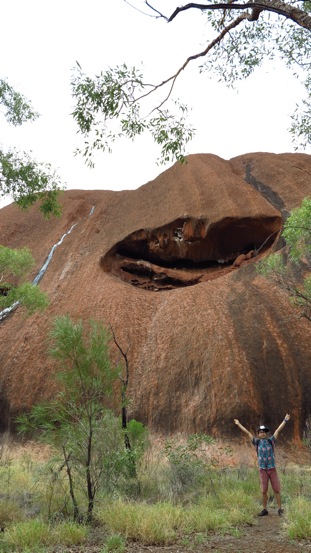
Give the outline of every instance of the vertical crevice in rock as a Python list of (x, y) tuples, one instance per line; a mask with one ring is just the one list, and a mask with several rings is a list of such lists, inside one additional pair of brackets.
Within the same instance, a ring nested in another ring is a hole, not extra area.
[(285, 204), (283, 200), (275, 190), (274, 190), (268, 185), (256, 179), (256, 178), (252, 173), (252, 163), (246, 163), (245, 181), (261, 194), (266, 200), (282, 213), (284, 220), (288, 217), (289, 213), (285, 208)]

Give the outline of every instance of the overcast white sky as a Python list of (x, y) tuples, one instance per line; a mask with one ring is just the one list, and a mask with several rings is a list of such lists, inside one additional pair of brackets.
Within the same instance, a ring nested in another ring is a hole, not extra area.
[[(33, 107), (42, 115), (36, 122), (24, 124), (21, 128), (9, 127), (1, 115), (0, 142), (6, 147), (15, 146), (32, 152), (37, 160), (51, 163), (69, 188), (122, 190), (136, 188), (154, 178), (167, 167), (158, 166), (155, 162), (159, 152), (147, 135), (132, 143), (124, 140), (114, 145), (112, 154), (99, 154), (95, 169), (87, 169), (82, 158), (75, 157), (73, 151), (79, 142), (71, 113), (73, 106), (70, 88), (71, 70), (77, 59), (84, 70), (91, 75), (123, 62), (133, 66), (142, 62), (149, 77), (154, 82), (159, 82), (171, 75), (189, 55), (199, 52), (209, 41), (210, 34), (204, 18), (198, 9), (181, 14), (173, 23), (149, 18), (131, 8), (124, 0), (12, 0), (1, 3), (0, 64), (0, 75), (32, 101)], [(249, 152), (264, 151), (277, 153), (294, 151), (289, 132), (290, 116), (302, 94), (302, 86), (285, 70), (273, 64), (264, 66), (248, 80), (238, 84), (238, 91), (233, 91), (211, 79), (209, 74), (199, 75), (195, 63), (180, 77), (175, 95), (192, 107), (190, 119), (197, 132), (196, 137), (189, 145), (187, 153), (213, 153), (226, 159)], [(165, 0), (155, 3), (169, 14), (180, 4), (180, 0)], [(133, 5), (144, 7), (143, 0), (132, 0)]]

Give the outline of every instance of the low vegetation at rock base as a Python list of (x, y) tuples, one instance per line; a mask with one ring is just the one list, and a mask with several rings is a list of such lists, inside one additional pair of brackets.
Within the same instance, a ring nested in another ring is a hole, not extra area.
[[(59, 550), (68, 551), (77, 546), (79, 551), (95, 542), (97, 552), (122, 552), (129, 543), (164, 546), (198, 540), (201, 544), (207, 542), (211, 534), (229, 534), (238, 537), (245, 527), (255, 524), (261, 501), (257, 466), (230, 467), (233, 451), (229, 445), (217, 444), (214, 438), (205, 434), (194, 434), (157, 441), (141, 423), (127, 418), (127, 358), (113, 333), (114, 342), (124, 354), (125, 365), (112, 363), (109, 353), (110, 333), (100, 324), (92, 321), (86, 326), (65, 316), (55, 319), (50, 336), (51, 354), (56, 361), (55, 377), (61, 386), (51, 400), (34, 405), (31, 410), (14, 419), (25, 439), (22, 443), (0, 444), (0, 551), (4, 553), (21, 552), (51, 553)], [(292, 471), (281, 466), (285, 513), (283, 530), (288, 539), (305, 539), (311, 536), (311, 487), (310, 470), (302, 467)], [(119, 385), (119, 406), (111, 405), (113, 387), (117, 391)], [(304, 439), (308, 449), (309, 428), (307, 424)]]
[[(55, 462), (54, 451), (37, 443), (2, 445), (0, 463), (1, 490), (0, 499), (0, 549), (3, 553), (20, 552), (48, 553), (61, 546), (63, 552), (78, 544), (82, 548), (95, 541), (99, 552), (123, 552), (128, 542), (137, 541), (145, 545), (164, 545), (188, 542), (202, 544), (214, 533), (238, 536), (246, 525), (257, 524), (256, 514), (260, 508), (260, 495), (257, 468), (244, 466), (237, 468), (219, 466), (216, 457), (207, 454), (213, 446), (211, 438), (195, 436), (183, 444), (171, 442), (155, 450), (150, 439), (148, 447), (138, 463), (135, 476), (131, 476), (119, 465), (112, 483), (105, 475), (95, 504), (92, 524), (73, 521), (73, 512), (67, 478), (60, 465)], [(282, 524), (285, 537), (292, 539), (305, 539), (311, 536), (311, 482), (309, 469), (305, 468), (288, 469), (282, 466), (281, 473), (285, 514)], [(74, 483), (78, 502), (84, 494), (83, 477)], [(270, 509), (276, 508), (271, 497)]]

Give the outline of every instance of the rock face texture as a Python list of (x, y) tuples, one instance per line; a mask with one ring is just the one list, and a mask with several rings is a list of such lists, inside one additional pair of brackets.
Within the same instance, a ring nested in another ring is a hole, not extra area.
[[(26, 319), (21, 308), (7, 316), (0, 324), (0, 430), (8, 429), (10, 418), (39, 400), (53, 394), (53, 362), (46, 353), (46, 338), (55, 315), (68, 313), (74, 319), (95, 319), (112, 326), (118, 341), (128, 353), (130, 376), (128, 393), (130, 416), (161, 432), (205, 432), (219, 436), (239, 435), (232, 418), (238, 418), (247, 426), (254, 429), (261, 422), (277, 427), (286, 411), (292, 413), (292, 421), (283, 434), (299, 441), (306, 418), (311, 415), (311, 325), (300, 317), (284, 292), (257, 274), (256, 267), (261, 257), (283, 246), (280, 237), (283, 219), (311, 192), (311, 156), (300, 154), (280, 154), (256, 153), (245, 155), (226, 161), (214, 155), (202, 154), (188, 156), (186, 165), (176, 164), (152, 181), (134, 191), (67, 191), (62, 195), (63, 210), (61, 218), (44, 222), (36, 206), (25, 214), (12, 204), (0, 211), (0, 243), (13, 247), (28, 246), (38, 263), (31, 279), (40, 270), (50, 250), (75, 223), (75, 225), (56, 250), (39, 286), (50, 295), (51, 305), (44, 314), (36, 314)], [(118, 360), (118, 351), (112, 346), (112, 355)]]

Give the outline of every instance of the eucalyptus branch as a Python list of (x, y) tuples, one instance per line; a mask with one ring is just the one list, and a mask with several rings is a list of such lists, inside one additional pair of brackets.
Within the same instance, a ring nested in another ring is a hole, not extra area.
[(171, 86), (167, 95), (159, 105), (153, 108), (152, 112), (160, 109), (167, 101), (170, 97), (177, 79), (182, 71), (186, 68), (189, 63), (201, 57), (205, 57), (208, 53), (211, 50), (219, 43), (220, 43), (227, 34), (245, 20), (249, 18), (249, 14), (242, 14), (233, 21), (221, 31), (221, 32), (203, 51), (188, 57), (182, 66), (178, 69), (176, 73), (160, 83), (160, 84), (153, 86), (153, 89), (142, 95), (134, 100), (137, 102), (146, 97), (160, 88), (172, 81)]
[[(156, 0), (145, 0), (144, 5), (158, 17), (170, 22), (182, 12), (191, 9), (207, 10), (208, 19), (217, 36), (202, 50), (188, 57), (180, 67), (170, 76), (157, 84), (144, 83), (142, 72), (135, 67), (128, 68), (126, 64), (109, 69), (92, 79), (83, 74), (80, 65), (72, 80), (73, 95), (77, 103), (73, 116), (79, 127), (79, 131), (86, 139), (83, 152), (79, 149), (75, 152), (83, 153), (87, 165), (94, 167), (92, 155), (95, 150), (111, 151), (111, 144), (117, 139), (123, 136), (132, 139), (146, 131), (150, 133), (155, 143), (161, 147), (161, 153), (157, 163), (165, 163), (178, 160), (185, 161), (185, 147), (194, 134), (194, 130), (186, 120), (187, 107), (178, 101), (172, 111), (162, 108), (172, 97), (176, 82), (182, 71), (193, 61), (208, 56), (208, 62), (203, 62), (200, 68), (215, 72), (229, 87), (238, 79), (246, 78), (260, 65), (266, 57), (273, 59), (279, 53), (289, 67), (296, 60), (307, 69), (309, 46), (306, 30), (311, 31), (311, 17), (307, 8), (304, 12), (299, 1), (286, 3), (279, 0), (258, 0), (246, 2), (239, 0), (231, 0), (212, 3), (189, 3), (176, 9), (169, 19), (154, 7)], [(311, 138), (308, 115), (306, 110), (294, 117), (291, 132), (300, 142), (300, 135), (306, 136), (306, 143), (301, 143), (304, 148)], [(263, 18), (257, 25), (239, 25), (243, 22), (256, 22), (263, 11), (275, 13), (282, 18), (277, 21)], [(143, 116), (141, 113), (143, 102), (153, 94), (158, 94), (154, 104), (148, 108), (148, 114)], [(111, 126), (113, 120), (118, 121), (119, 127)], [(297, 25), (287, 25), (288, 20)], [(308, 78), (305, 84), (308, 93)], [(303, 105), (308, 105), (308, 101), (303, 101)]]
[(167, 22), (171, 22), (180, 13), (186, 10), (193, 9), (200, 9), (201, 11), (224, 10), (232, 11), (235, 10), (246, 10), (251, 9), (257, 12), (266, 11), (275, 13), (286, 18), (290, 19), (300, 26), (308, 30), (311, 30), (311, 17), (305, 12), (299, 8), (293, 7), (278, 0), (264, 1), (257, 0), (256, 2), (248, 2), (244, 4), (232, 3), (202, 4), (191, 3), (181, 7), (178, 7), (169, 18)]

